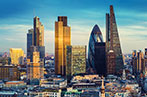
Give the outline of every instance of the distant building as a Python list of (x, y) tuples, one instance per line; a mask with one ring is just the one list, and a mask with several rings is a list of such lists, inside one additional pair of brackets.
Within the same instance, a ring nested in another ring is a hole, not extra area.
[(67, 24), (67, 16), (59, 16), (58, 19), (59, 20), (55, 22), (55, 74), (64, 75), (65, 75), (66, 69), (65, 71), (66, 66), (65, 68), (66, 62), (66, 56), (65, 51), (66, 53), (66, 47), (67, 45), (71, 45), (71, 30), (69, 26)]
[(145, 55), (147, 55), (147, 48), (145, 48)]
[(21, 88), (25, 88), (26, 87), (26, 83), (23, 81), (9, 81), (5, 83), (4, 87), (11, 88), (18, 88), (16, 89)]
[(71, 46), (67, 46), (66, 51), (67, 56), (65, 57), (67, 58), (66, 61), (67, 62), (66, 65), (67, 63), (66, 70), (66, 75), (69, 76), (70, 76), (82, 73), (86, 73), (86, 46), (82, 46), (78, 45), (80, 46), (73, 45)]
[(132, 65), (134, 75), (136, 72), (137, 74), (137, 53), (135, 49), (132, 54), (132, 59), (131, 63)]
[(14, 64), (16, 66), (20, 64), (21, 64), (25, 63), (23, 62), (24, 58), (24, 51), (20, 48), (10, 48), (10, 52), (11, 64)]
[(63, 78), (53, 77), (54, 78), (42, 79), (40, 81), (40, 86), (42, 87), (56, 89), (62, 89), (63, 87), (63, 89), (67, 87), (67, 80)]
[(20, 73), (17, 67), (18, 66), (6, 65), (4, 66), (0, 66), (0, 80), (11, 81), (16, 81), (20, 79)]
[(142, 51), (139, 51), (137, 54), (137, 72), (142, 72), (143, 67), (143, 63), (144, 55)]
[(27, 58), (30, 58), (30, 48), (32, 45), (32, 35), (34, 30), (33, 29), (29, 29), (27, 35)]
[[(115, 73), (118, 74), (121, 69), (123, 69), (124, 64), (123, 62), (123, 58), (121, 48), (119, 37), (118, 30), (117, 31), (117, 26), (115, 18), (114, 9), (113, 11), (113, 7), (111, 4), (110, 9), (110, 15), (108, 12), (106, 15), (106, 52), (109, 53), (109, 50), (113, 50), (114, 51), (115, 59)], [(109, 55), (108, 53), (107, 55)]]
[(39, 79), (44, 78), (44, 68), (43, 64), (44, 60), (43, 62), (40, 58), (39, 52), (35, 49), (34, 48), (33, 56), (33, 60), (31, 63), (29, 58), (27, 61), (28, 62), (27, 67), (27, 79), (31, 80), (35, 79)]
[(37, 90), (33, 90), (29, 92), (27, 97), (61, 97), (61, 90), (51, 89), (37, 89), (39, 90), (35, 89)]

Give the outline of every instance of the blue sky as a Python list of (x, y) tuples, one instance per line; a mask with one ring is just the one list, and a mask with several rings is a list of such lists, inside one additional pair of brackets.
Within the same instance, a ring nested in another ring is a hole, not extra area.
[(133, 49), (140, 50), (138, 49), (144, 50), (144, 49), (147, 45), (147, 0), (1, 0), (0, 3), (0, 52), (9, 51), (9, 48), (23, 48), (24, 51), (26, 51), (26, 35), (29, 29), (33, 27), (33, 17), (36, 16), (40, 17), (40, 20), (45, 27), (45, 40), (46, 52), (50, 53), (54, 53), (54, 24), (57, 19), (57, 16), (68, 16), (68, 25), (71, 26), (72, 44), (75, 45), (87, 45), (88, 43), (90, 34), (95, 24), (98, 24), (102, 32), (104, 40), (105, 40), (105, 14), (109, 12), (109, 7), (111, 4), (115, 7), (114, 8), (121, 44), (123, 53), (131, 53)]

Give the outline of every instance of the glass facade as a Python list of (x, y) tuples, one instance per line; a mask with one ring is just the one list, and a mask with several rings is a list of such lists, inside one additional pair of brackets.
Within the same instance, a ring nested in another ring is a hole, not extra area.
[(109, 52), (109, 50), (113, 50), (115, 54), (116, 57), (115, 60), (116, 67), (115, 68), (116, 73), (119, 73), (119, 70), (122, 69), (124, 64), (123, 65), (123, 60), (121, 48), (119, 37), (118, 30), (117, 31), (117, 26), (115, 18), (115, 15), (113, 10), (113, 6), (111, 4), (110, 9), (110, 15), (108, 14), (106, 14), (106, 44), (107, 50), (105, 51)]
[(79, 46), (73, 45), (75, 46), (67, 46), (67, 51), (66, 49), (67, 57), (66, 55), (67, 62), (66, 60), (67, 64), (66, 69), (66, 74), (67, 76), (72, 75), (80, 74), (81, 73), (85, 73), (86, 71), (86, 46)]
[(61, 75), (65, 75), (66, 71), (65, 69), (66, 69), (66, 47), (67, 45), (71, 45), (71, 31), (69, 26), (67, 26), (67, 17), (65, 16), (60, 16), (59, 15), (58, 20), (59, 21), (55, 22), (55, 73)]
[(95, 43), (99, 43), (103, 42), (103, 39), (102, 34), (98, 26), (99, 25), (95, 25), (91, 33), (89, 41), (88, 54), (88, 65), (90, 69), (91, 67), (92, 71), (92, 72), (96, 72), (95, 65), (96, 65), (95, 62), (96, 58), (95, 60), (96, 56), (95, 58)]
[(33, 29), (29, 29), (31, 30), (28, 30), (27, 37), (27, 58), (30, 58), (30, 48), (32, 45), (32, 39)]

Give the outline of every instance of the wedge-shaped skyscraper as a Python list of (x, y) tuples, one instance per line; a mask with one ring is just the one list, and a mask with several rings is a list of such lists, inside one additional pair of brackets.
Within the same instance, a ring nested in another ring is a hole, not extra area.
[[(118, 73), (121, 68), (122, 70), (124, 63), (123, 65), (123, 60), (121, 48), (119, 37), (118, 30), (117, 31), (117, 26), (114, 13), (113, 7), (111, 4), (110, 9), (110, 14), (107, 13), (106, 16), (106, 47), (107, 45), (106, 50), (107, 54), (109, 51), (109, 50), (113, 50), (115, 55), (115, 67), (116, 65), (115, 69), (115, 73)], [(109, 66), (106, 67), (108, 67), (107, 70), (111, 69), (109, 67)], [(112, 64), (109, 64), (107, 61), (107, 65), (110, 65)]]

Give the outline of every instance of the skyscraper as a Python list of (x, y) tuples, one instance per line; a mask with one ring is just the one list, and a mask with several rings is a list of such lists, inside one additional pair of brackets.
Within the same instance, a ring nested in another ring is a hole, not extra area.
[(142, 51), (140, 50), (137, 54), (137, 72), (142, 72), (143, 68), (143, 63), (144, 55)]
[(106, 16), (106, 45), (107, 49), (106, 47), (106, 52), (109, 52), (109, 50), (113, 50), (116, 57), (115, 58), (115, 65), (116, 63), (115, 67), (116, 65), (115, 69), (115, 72), (118, 73), (121, 68), (122, 70), (124, 63), (123, 65), (123, 60), (121, 48), (119, 37), (118, 30), (117, 31), (117, 26), (114, 13), (112, 4), (110, 7), (110, 14), (107, 13)]
[(132, 54), (132, 63), (131, 61), (132, 65), (134, 75), (136, 72), (137, 74), (137, 53), (135, 49)]
[(33, 42), (32, 42), (34, 46), (44, 46), (44, 27), (41, 23), (39, 19), (40, 18), (36, 16), (35, 18), (34, 16), (34, 29), (33, 38)]
[(82, 73), (86, 73), (86, 46), (74, 45), (70, 46), (67, 46), (66, 49), (66, 53), (67, 57), (66, 55), (67, 60), (66, 63), (67, 61), (66, 65), (67, 63), (66, 68), (66, 75), (69, 76), (70, 76)]
[(27, 69), (27, 79), (31, 80), (34, 79), (40, 79), (44, 77), (44, 71), (43, 66), (44, 68), (43, 63), (44, 62), (40, 59), (40, 55), (39, 52), (38, 52), (36, 47), (34, 47), (33, 55), (33, 59), (32, 57), (33, 61), (31, 63), (29, 58), (27, 61), (28, 62)]
[(67, 24), (67, 17), (65, 16), (59, 16), (58, 19), (59, 20), (55, 22), (55, 72), (56, 74), (65, 75), (65, 73), (66, 69), (65, 71), (66, 66), (65, 68), (66, 64), (66, 56), (65, 51), (66, 53), (66, 47), (67, 45), (71, 45), (71, 33), (70, 28)]
[[(101, 61), (102, 61), (103, 64), (104, 60), (100, 60), (96, 59), (99, 58), (100, 58), (100, 53), (106, 55), (104, 54), (105, 52), (105, 48), (103, 43), (103, 39), (102, 34), (98, 26), (99, 25), (95, 25), (93, 29), (92, 30), (89, 41), (88, 56), (88, 61), (89, 67), (92, 69), (90, 71), (94, 73), (98, 73), (99, 72), (98, 69), (102, 64), (101, 65)], [(102, 51), (103, 49), (104, 51), (104, 52), (100, 52), (99, 53), (100, 47)], [(101, 56), (102, 59), (105, 59), (105, 56)], [(106, 65), (104, 64), (102, 65), (104, 66)], [(102, 42), (102, 45), (100, 45), (101, 44)], [(103, 68), (102, 66), (101, 68)], [(102, 46), (102, 48), (101, 47)]]
[(16, 66), (22, 64), (23, 64), (23, 59), (24, 61), (23, 57), (24, 59), (24, 51), (20, 48), (10, 48), (10, 52), (11, 64), (14, 64)]
[(33, 29), (29, 29), (27, 35), (27, 58), (30, 58), (30, 48), (32, 45), (32, 35), (34, 30)]
[(27, 34), (27, 52), (28, 52), (27, 56), (29, 59), (32, 53), (33, 55), (33, 52), (31, 50), (34, 48), (32, 47), (37, 47), (38, 51), (39, 51), (40, 57), (42, 60), (45, 56), (45, 52), (44, 39), (44, 27), (42, 23), (40, 21), (39, 17), (36, 16), (35, 18), (34, 16), (33, 23), (34, 28), (28, 31), (30, 32)]

